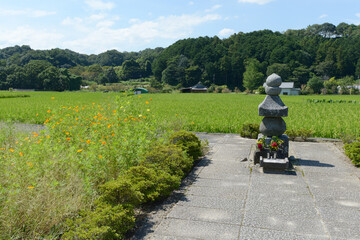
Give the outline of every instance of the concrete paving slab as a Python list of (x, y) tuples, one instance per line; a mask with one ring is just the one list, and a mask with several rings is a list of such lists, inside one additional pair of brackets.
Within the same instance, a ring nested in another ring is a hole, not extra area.
[(243, 211), (235, 211), (227, 209), (201, 208), (203, 207), (188, 207), (176, 205), (167, 217), (172, 218), (188, 220), (211, 222), (234, 224), (240, 225), (243, 217)]
[(179, 205), (189, 207), (205, 207), (210, 208), (225, 209), (229, 209), (235, 211), (236, 211), (240, 210), (244, 208), (244, 200), (240, 200), (236, 198), (215, 197), (201, 196), (189, 195), (185, 195), (177, 204)]
[(246, 198), (248, 187), (231, 187), (233, 188), (225, 187), (202, 187), (192, 186), (187, 192), (186, 194), (188, 195), (205, 196), (214, 197), (233, 198), (240, 199), (242, 200)]
[(244, 187), (248, 186), (249, 182), (249, 176), (245, 175), (241, 175), (241, 176), (238, 180), (234, 181), (221, 179), (208, 179), (199, 177), (195, 179), (192, 185), (194, 186), (213, 187), (225, 187), (223, 188), (232, 187)]
[(242, 227), (240, 233), (240, 238), (238, 239), (245, 240), (263, 239), (270, 240), (322, 240), (328, 240), (329, 238), (325, 235), (308, 235), (298, 234), (290, 232), (280, 231), (269, 229), (247, 227), (243, 226), (245, 227)]
[(166, 221), (161, 222), (159, 226), (156, 230), (158, 235), (168, 235), (178, 237), (190, 238), (207, 239), (219, 239), (228, 240), (226, 239), (232, 240), (237, 239), (239, 234), (239, 226), (237, 225), (224, 224), (209, 222), (197, 221), (167, 218)]
[(133, 239), (273, 239), (320, 239), (344, 240), (349, 239), (360, 239), (358, 223), (360, 216), (360, 171), (349, 163), (344, 154), (331, 143), (290, 142), (291, 164), (295, 167), (287, 171), (266, 171), (249, 161), (240, 161), (246, 158), (251, 159), (250, 151), (256, 140), (245, 139), (233, 134), (197, 134), (201, 139), (208, 139), (210, 146), (209, 152), (189, 176), (191, 184), (183, 188), (183, 193), (172, 207), (156, 212), (153, 217), (149, 217), (150, 223), (144, 226), (146, 235), (135, 235)]
[(244, 226), (259, 228), (264, 228), (295, 233), (302, 234), (326, 235), (323, 224), (322, 224), (318, 215), (316, 218), (294, 218), (293, 216), (276, 214), (278, 213), (275, 209), (272, 213), (265, 214), (258, 212), (252, 212), (246, 211), (245, 214), (243, 225)]

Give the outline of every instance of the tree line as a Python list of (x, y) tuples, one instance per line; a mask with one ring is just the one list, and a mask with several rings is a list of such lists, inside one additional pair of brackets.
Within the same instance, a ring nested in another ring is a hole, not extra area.
[(288, 30), (282, 33), (269, 30), (256, 31), (248, 33), (239, 32), (227, 38), (209, 37), (192, 38), (180, 40), (166, 48), (146, 49), (139, 52), (119, 52), (115, 50), (110, 50), (97, 55), (80, 54), (67, 49), (34, 50), (27, 46), (18, 46), (5, 48), (0, 50), (0, 89), (17, 88), (32, 88), (42, 90), (78, 90), (80, 85), (117, 83), (134, 79), (141, 81), (150, 81), (152, 87), (160, 88), (166, 85), (174, 86), (178, 88), (192, 86), (201, 80), (206, 86), (225, 85), (231, 89), (247, 90), (252, 91), (262, 85), (268, 75), (275, 72), (281, 76), (284, 81), (293, 81), (296, 87), (309, 92), (320, 93), (324, 88), (331, 92), (337, 91), (334, 85), (351, 85), (360, 76), (360, 27), (353, 24), (340, 23), (336, 26), (330, 23), (311, 25), (304, 29), (296, 30)]

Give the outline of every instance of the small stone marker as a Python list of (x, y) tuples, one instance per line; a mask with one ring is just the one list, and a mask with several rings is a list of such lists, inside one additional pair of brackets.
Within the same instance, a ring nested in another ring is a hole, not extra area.
[(282, 82), (281, 77), (274, 73), (267, 78), (265, 89), (267, 95), (262, 103), (258, 106), (259, 116), (264, 116), (264, 117), (260, 125), (260, 133), (258, 137), (258, 144), (254, 159), (254, 163), (260, 163), (260, 166), (267, 168), (283, 169), (288, 168), (289, 161), (288, 160), (288, 155), (289, 141), (287, 135), (282, 134), (286, 131), (286, 124), (282, 117), (288, 117), (288, 109), (282, 101), (279, 95), (281, 91), (280, 86)]

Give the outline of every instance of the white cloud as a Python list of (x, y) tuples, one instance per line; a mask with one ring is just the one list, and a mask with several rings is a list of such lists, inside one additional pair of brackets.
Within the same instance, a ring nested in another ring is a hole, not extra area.
[(275, 0), (238, 0), (238, 2), (243, 3), (253, 3), (261, 5), (263, 5), (273, 1)]
[(85, 0), (85, 3), (91, 8), (95, 10), (110, 10), (114, 8), (115, 6), (116, 5), (112, 2), (104, 2), (100, 0)]
[(360, 18), (360, 13), (357, 13), (356, 16)]
[(177, 16), (173, 15), (169, 16), (163, 16), (151, 21), (130, 20), (131, 26), (124, 28), (115, 28), (112, 21), (103, 21), (98, 23), (97, 25), (91, 24), (84, 20), (69, 19), (65, 19), (63, 23), (69, 24), (78, 30), (81, 29), (83, 30), (78, 34), (79, 38), (72, 40), (68, 40), (63, 42), (64, 47), (76, 50), (76, 51), (85, 52), (92, 51), (92, 53), (98, 53), (115, 48), (121, 51), (121, 47), (124, 46), (137, 48), (145, 43), (150, 43), (159, 39), (166, 40), (173, 40), (181, 38), (189, 37), (195, 27), (208, 22), (220, 20), (222, 16), (215, 14), (208, 14), (203, 16), (193, 15), (184, 15)]
[(224, 38), (229, 36), (233, 34), (234, 32), (235, 34), (235, 30), (233, 29), (226, 28), (222, 29), (220, 32), (219, 30), (218, 36), (219, 36)]
[(59, 47), (64, 36), (60, 34), (47, 29), (34, 29), (27, 25), (27, 26), (18, 27), (14, 29), (10, 30), (4, 30), (0, 36), (1, 47), (6, 47), (14, 45), (29, 45), (35, 49), (47, 49)]
[(323, 15), (319, 16), (319, 19), (322, 19), (328, 17), (328, 15), (326, 14), (321, 14)]
[(212, 12), (222, 7), (222, 5), (216, 5), (212, 6), (210, 9), (206, 9), (205, 12)]
[(57, 12), (51, 11), (35, 10), (31, 9), (19, 10), (14, 10), (0, 9), (0, 16), (23, 16), (36, 18), (41, 17), (52, 15), (55, 15), (56, 13)]

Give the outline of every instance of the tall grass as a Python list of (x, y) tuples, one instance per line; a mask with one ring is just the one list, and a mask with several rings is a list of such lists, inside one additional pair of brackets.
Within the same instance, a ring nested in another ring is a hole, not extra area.
[(149, 98), (141, 97), (129, 97), (120, 95), (113, 98), (106, 98), (101, 101), (89, 101), (83, 105), (74, 104), (47, 109), (44, 114), (46, 117), (43, 121), (48, 128), (40, 132), (34, 132), (27, 136), (14, 135), (10, 128), (2, 128), (0, 143), (2, 157), (0, 164), (0, 239), (6, 239), (15, 238), (28, 239), (57, 237), (61, 233), (63, 220), (80, 210), (91, 207), (94, 200), (97, 196), (97, 186), (108, 181), (116, 178), (119, 174), (137, 163), (139, 159), (149, 148), (153, 142), (158, 141), (169, 132), (168, 125), (162, 122), (154, 121), (151, 111), (152, 102)]

